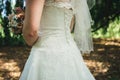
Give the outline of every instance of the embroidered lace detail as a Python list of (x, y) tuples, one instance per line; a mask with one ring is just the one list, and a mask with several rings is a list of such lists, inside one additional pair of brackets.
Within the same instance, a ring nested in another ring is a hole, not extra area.
[(64, 21), (65, 33), (67, 42), (69, 43), (71, 40), (70, 27), (71, 20), (74, 14), (72, 10), (67, 11), (69, 10), (65, 10), (64, 13)]
[(45, 6), (53, 6), (62, 8), (73, 9), (73, 5), (72, 7), (71, 2), (55, 2), (51, 0), (45, 2)]

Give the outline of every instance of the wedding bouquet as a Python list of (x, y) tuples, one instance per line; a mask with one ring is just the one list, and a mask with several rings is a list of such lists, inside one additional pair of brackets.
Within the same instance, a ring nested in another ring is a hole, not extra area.
[(8, 27), (11, 28), (12, 32), (15, 34), (22, 34), (22, 30), (25, 16), (25, 13), (23, 9), (19, 7), (16, 7), (13, 11), (13, 13), (8, 16), (8, 18), (9, 22)]

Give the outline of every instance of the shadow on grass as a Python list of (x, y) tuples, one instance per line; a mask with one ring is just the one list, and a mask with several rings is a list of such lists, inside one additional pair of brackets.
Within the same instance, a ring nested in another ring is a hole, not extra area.
[(94, 40), (95, 51), (91, 53), (93, 54), (88, 55), (84, 55), (84, 58), (87, 63), (88, 66), (94, 75), (95, 75), (96, 79), (97, 80), (120, 80), (120, 75), (119, 77), (120, 71), (120, 63), (119, 65), (120, 61), (120, 40), (107, 40), (98, 39)]
[(0, 80), (18, 80), (19, 76), (20, 76), (21, 72), (23, 69), (25, 63), (29, 55), (30, 49), (30, 48), (25, 47), (21, 47), (17, 46), (19, 47), (1, 47), (0, 50)]

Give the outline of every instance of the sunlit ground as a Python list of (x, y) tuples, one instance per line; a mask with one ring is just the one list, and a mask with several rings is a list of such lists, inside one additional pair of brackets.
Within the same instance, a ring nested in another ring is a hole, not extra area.
[[(83, 55), (84, 57), (84, 59), (87, 65), (91, 71), (94, 76), (95, 76), (96, 80), (120, 80), (120, 75), (119, 77), (120, 71), (120, 40), (113, 40), (109, 39), (103, 40), (99, 39), (95, 39), (94, 42), (95, 47), (95, 51), (93, 52), (91, 52), (93, 53), (89, 55), (87, 54), (88, 55)], [(26, 61), (30, 51), (30, 48), (24, 47), (0, 47), (0, 80), (18, 80), (18, 79), (20, 75), (24, 65)], [(87, 78), (87, 75), (86, 76)]]

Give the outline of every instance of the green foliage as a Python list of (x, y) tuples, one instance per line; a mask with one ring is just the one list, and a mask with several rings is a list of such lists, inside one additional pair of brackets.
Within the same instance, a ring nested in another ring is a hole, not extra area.
[(12, 38), (10, 40), (10, 41), (9, 45), (13, 46), (18, 45), (25, 45), (25, 43), (22, 36), (20, 35), (16, 35), (12, 36)]
[[(11, 6), (12, 5), (10, 1), (8, 0), (5, 2), (6, 6), (2, 9), (1, 7), (0, 10), (0, 14), (2, 11), (3, 9), (6, 10), (6, 14), (5, 15), (7, 16), (4, 17), (2, 17), (1, 13), (0, 15), (0, 25), (1, 23), (0, 32), (0, 45), (24, 45), (25, 44), (23, 39), (21, 35), (14, 35), (7, 26), (8, 26), (8, 18), (6, 17), (10, 14), (11, 14), (12, 9)], [(18, 3), (24, 0), (17, 0), (17, 2), (16, 6), (21, 6), (22, 4), (21, 2), (20, 4)], [(3, 1), (1, 2), (2, 3), (3, 3)], [(3, 5), (5, 4), (2, 4), (2, 6)]]
[(16, 3), (16, 5), (14, 6), (19, 7), (23, 7), (23, 1), (25, 0), (17, 0)]
[(120, 38), (120, 17), (118, 18), (116, 18), (115, 21), (111, 21), (110, 24), (109, 24), (107, 29), (102, 28), (95, 32), (93, 32), (93, 37), (96, 38)]
[(8, 26), (7, 28), (8, 22), (8, 18), (7, 17), (10, 13), (11, 15), (11, 3), (8, 1), (7, 0), (5, 4), (7, 5), (5, 6), (6, 12), (6, 16), (2, 18), (2, 24), (1, 24), (4, 29), (3, 30), (5, 35), (4, 39), (5, 45), (9, 45), (11, 36), (10, 37), (10, 32)]
[(120, 4), (120, 0), (96, 0), (96, 5), (91, 11), (93, 19), (95, 22), (94, 26), (91, 28), (93, 28), (93, 32), (94, 32), (100, 29), (100, 28), (104, 28), (102, 29), (106, 30), (105, 33), (107, 31), (107, 27), (108, 28), (110, 23), (112, 22), (110, 21), (115, 21), (117, 17), (118, 18), (120, 15), (119, 16), (120, 12), (120, 9), (119, 11)]

